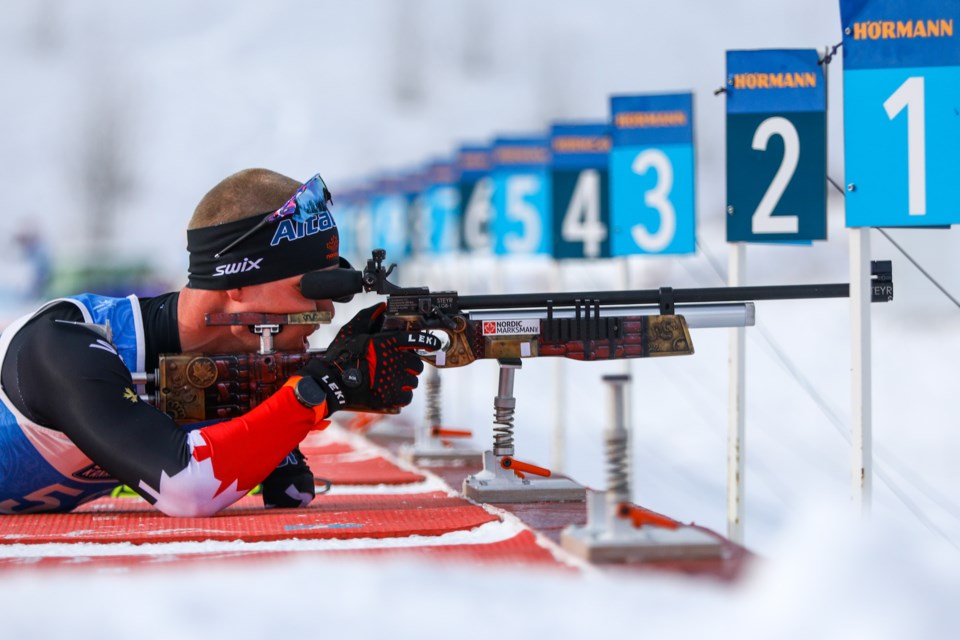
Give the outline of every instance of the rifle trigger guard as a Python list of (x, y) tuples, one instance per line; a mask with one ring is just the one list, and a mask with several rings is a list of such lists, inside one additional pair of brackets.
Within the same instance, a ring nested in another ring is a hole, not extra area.
[(433, 306), (431, 313), (435, 315), (445, 327), (451, 330), (456, 330), (458, 324), (456, 318), (452, 318), (446, 314), (437, 306)]
[(467, 321), (461, 316), (444, 316), (450, 323), (446, 328), (438, 329), (446, 333), (449, 339), (449, 344), (443, 351), (439, 360), (436, 353), (421, 358), (439, 368), (456, 367), (464, 366), (474, 361), (476, 357), (468, 339), (466, 330), (468, 326)]

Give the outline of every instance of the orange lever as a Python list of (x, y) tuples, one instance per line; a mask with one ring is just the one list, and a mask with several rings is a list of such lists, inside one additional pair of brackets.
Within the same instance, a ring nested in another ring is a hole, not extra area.
[(529, 463), (522, 462), (507, 456), (501, 459), (500, 464), (502, 468), (515, 471), (513, 472), (523, 479), (523, 473), (529, 473), (544, 477), (550, 477), (552, 472), (548, 469), (536, 466)]
[(347, 421), (347, 428), (353, 431), (364, 433), (378, 422), (383, 419), (384, 415), (376, 413), (356, 413)]
[(433, 426), (431, 432), (434, 437), (454, 437), (452, 438), (462, 437), (467, 438), (472, 437), (472, 432), (468, 430), (452, 429), (443, 428), (438, 426)]
[(638, 528), (647, 524), (674, 530), (679, 528), (680, 523), (667, 517), (637, 506), (626, 503), (622, 503), (619, 507), (618, 512), (619, 517), (629, 518), (634, 526)]

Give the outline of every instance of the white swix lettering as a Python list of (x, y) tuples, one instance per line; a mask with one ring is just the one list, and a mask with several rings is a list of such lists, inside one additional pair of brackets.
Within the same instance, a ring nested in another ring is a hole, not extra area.
[(262, 257), (256, 260), (251, 260), (247, 258), (240, 262), (236, 262), (225, 265), (221, 265), (216, 268), (213, 275), (218, 276), (228, 275), (237, 273), (241, 273), (253, 270), (259, 270), (263, 259)]

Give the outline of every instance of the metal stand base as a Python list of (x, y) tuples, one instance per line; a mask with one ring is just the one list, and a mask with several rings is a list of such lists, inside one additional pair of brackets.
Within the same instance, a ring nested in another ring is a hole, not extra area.
[(705, 559), (720, 558), (723, 552), (722, 540), (702, 530), (688, 526), (671, 529), (653, 525), (634, 526), (630, 521), (610, 514), (606, 498), (603, 492), (590, 492), (587, 497), (588, 525), (567, 527), (561, 534), (561, 544), (564, 549), (590, 562), (620, 562), (652, 560)]
[(492, 451), (484, 451), (483, 456), (483, 471), (465, 478), (463, 485), (463, 495), (478, 502), (489, 503), (569, 502), (584, 501), (586, 496), (586, 488), (568, 479), (562, 478), (546, 478), (528, 475), (525, 479), (518, 478), (512, 470), (504, 469), (499, 464), (500, 457), (494, 455)]
[(451, 447), (445, 447), (439, 444), (435, 447), (422, 446), (416, 443), (402, 445), (397, 453), (401, 459), (412, 464), (429, 463), (447, 463), (453, 465), (476, 465), (482, 461), (482, 452), (471, 449), (459, 448), (455, 445)]

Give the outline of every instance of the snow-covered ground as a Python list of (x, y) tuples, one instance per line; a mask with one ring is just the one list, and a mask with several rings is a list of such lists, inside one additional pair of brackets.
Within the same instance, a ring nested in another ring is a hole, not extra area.
[[(321, 170), (333, 188), (381, 169), (400, 169), (496, 134), (541, 130), (550, 119), (604, 119), (612, 93), (693, 89), (696, 95), (700, 253), (682, 258), (629, 260), (631, 287), (721, 286), (727, 251), (723, 241), (723, 102), (711, 94), (723, 81), (726, 48), (821, 47), (841, 40), (836, 0), (641, 3), (637, 2), (369, 0), (351, 3), (279, 1), (126, 3), (3, 0), (0, 27), (0, 176), (6, 206), (1, 234), (0, 323), (27, 309), (17, 293), (26, 272), (11, 243), (14, 231), (33, 227), (45, 236), (61, 266), (94, 250), (105, 261), (146, 257), (174, 288), (183, 282), (186, 219), (203, 193), (225, 175), (246, 166), (266, 166), (303, 179)], [(851, 496), (849, 306), (845, 300), (758, 303), (758, 326), (747, 331), (746, 544), (765, 559), (737, 588), (662, 576), (575, 576), (428, 565), (420, 561), (309, 560), (230, 568), (175, 569), (134, 574), (45, 573), (6, 575), (0, 585), (0, 611), (8, 637), (253, 637), (338, 633), (361, 638), (550, 633), (562, 637), (637, 636), (952, 638), (960, 626), (960, 464), (960, 425), (952, 395), (960, 381), (960, 313), (879, 232), (873, 231), (873, 258), (894, 260), (896, 300), (872, 309), (874, 445), (877, 472), (872, 517), (862, 522)], [(679, 519), (726, 531), (727, 331), (694, 331), (695, 357), (632, 363), (634, 500)], [(602, 441), (607, 393), (599, 377), (623, 366), (545, 361), (527, 361), (518, 375), (518, 458), (549, 465), (554, 461), (553, 430), (561, 413), (567, 430), (562, 470), (589, 486), (603, 487)], [(849, 275), (841, 196), (831, 194), (830, 241), (811, 247), (748, 247), (748, 284), (847, 282)], [(478, 446), (487, 445), (497, 373), (493, 362), (443, 373), (447, 424), (474, 428)], [(620, 264), (555, 265), (512, 262), (494, 268), (511, 290), (615, 288), (623, 283)], [(955, 230), (887, 232), (956, 297), (960, 292), (960, 232)], [(490, 288), (491, 266), (479, 260), (404, 265), (404, 280), (477, 294)], [(842, 184), (841, 65), (830, 67), (830, 174)], [(420, 420), (422, 396), (405, 415)], [(339, 311), (346, 318), (369, 297)]]

